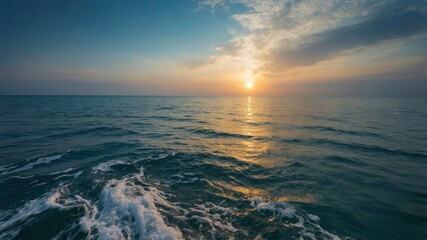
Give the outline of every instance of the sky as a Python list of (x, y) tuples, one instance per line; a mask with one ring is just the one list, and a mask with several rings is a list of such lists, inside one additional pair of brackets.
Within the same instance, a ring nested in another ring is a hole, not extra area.
[(150, 0), (1, 0), (0, 8), (0, 95), (148, 95), (201, 96), (427, 96), (427, 0)]

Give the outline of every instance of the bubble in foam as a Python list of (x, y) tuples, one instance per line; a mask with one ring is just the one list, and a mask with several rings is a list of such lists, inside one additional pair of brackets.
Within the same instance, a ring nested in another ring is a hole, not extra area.
[(101, 206), (99, 211), (97, 207), (88, 208), (88, 213), (79, 221), (82, 227), (89, 235), (94, 234), (100, 239), (134, 239), (139, 237), (141, 239), (183, 239), (182, 233), (176, 228), (166, 224), (155, 204), (165, 205), (168, 207), (173, 207), (162, 198), (158, 190), (153, 187), (146, 189), (133, 183), (129, 178), (121, 180), (110, 180), (103, 189), (101, 193)]

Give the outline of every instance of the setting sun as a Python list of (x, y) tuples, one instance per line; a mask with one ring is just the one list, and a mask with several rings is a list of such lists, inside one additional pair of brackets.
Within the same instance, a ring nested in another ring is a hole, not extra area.
[(247, 81), (249, 82), (246, 82), (245, 86), (247, 87), (245, 88), (251, 89), (253, 87), (253, 83), (251, 81)]

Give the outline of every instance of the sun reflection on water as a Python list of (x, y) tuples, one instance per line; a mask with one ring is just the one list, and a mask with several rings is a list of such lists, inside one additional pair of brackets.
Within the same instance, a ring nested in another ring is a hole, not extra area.
[(263, 159), (262, 155), (268, 151), (269, 146), (268, 142), (262, 141), (261, 138), (266, 135), (266, 130), (264, 126), (256, 123), (254, 116), (253, 100), (251, 96), (248, 96), (246, 103), (246, 110), (243, 117), (244, 121), (243, 127), (244, 135), (252, 137), (247, 139), (240, 140), (244, 147), (241, 152), (239, 159), (248, 162), (255, 164), (261, 164)]
[(208, 184), (212, 187), (221, 190), (217, 194), (220, 196), (230, 199), (234, 199), (235, 200), (240, 199), (237, 195), (243, 195), (247, 199), (251, 199), (255, 197), (263, 199), (267, 201), (284, 202), (307, 203), (313, 203), (317, 201), (316, 196), (312, 194), (295, 195), (289, 194), (282, 194), (278, 196), (273, 196), (269, 190), (252, 187), (240, 185), (236, 185), (228, 183), (221, 181), (208, 181)]

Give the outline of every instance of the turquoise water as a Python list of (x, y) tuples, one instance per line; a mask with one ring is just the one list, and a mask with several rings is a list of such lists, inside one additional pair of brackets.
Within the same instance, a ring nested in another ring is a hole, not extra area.
[(253, 97), (231, 98), (163, 97), (0, 97), (0, 239), (267, 239), (427, 239), (427, 98), (260, 98)]

